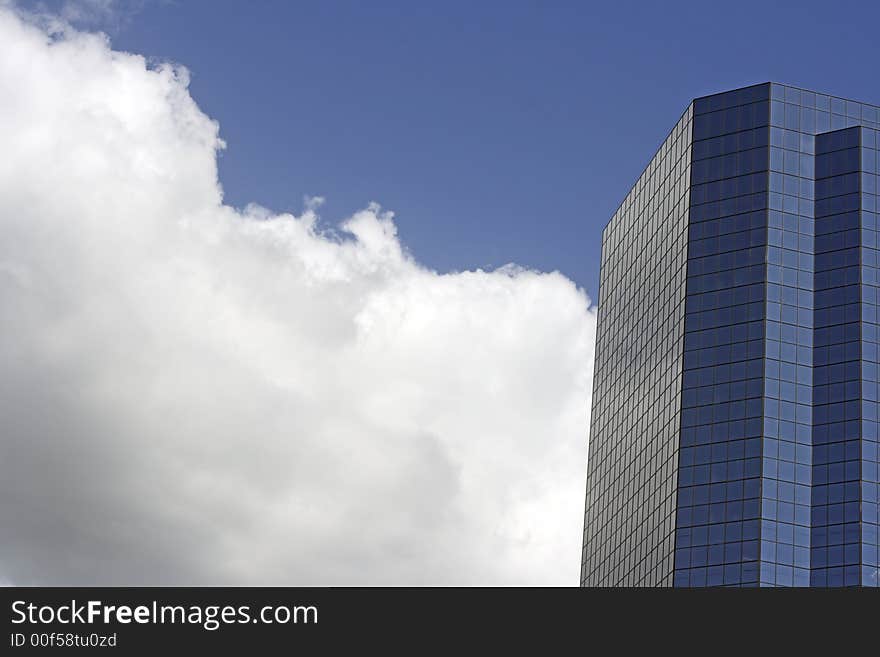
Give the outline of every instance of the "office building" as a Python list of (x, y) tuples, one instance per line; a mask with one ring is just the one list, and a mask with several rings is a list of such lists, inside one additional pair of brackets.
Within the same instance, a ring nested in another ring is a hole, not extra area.
[(878, 586), (878, 317), (880, 269), (877, 231), (880, 107), (774, 83), (767, 83), (696, 99), (688, 107), (603, 231), (595, 373), (590, 433), (581, 584), (589, 586)]

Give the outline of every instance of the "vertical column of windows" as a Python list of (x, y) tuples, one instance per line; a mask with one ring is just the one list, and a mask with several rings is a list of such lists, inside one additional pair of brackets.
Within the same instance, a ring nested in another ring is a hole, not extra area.
[(810, 494), (812, 451), (812, 402), (814, 225), (813, 212), (814, 190), (814, 136), (804, 131), (815, 124), (815, 97), (808, 92), (772, 85), (770, 123), (768, 240), (766, 272), (767, 299), (765, 385), (762, 466), (761, 585), (804, 586), (809, 584), (810, 548)]
[(760, 495), (765, 296), (765, 257), (767, 238), (768, 85), (762, 85), (695, 101), (693, 160), (692, 166), (681, 419), (674, 584), (678, 586), (757, 585), (759, 577)]

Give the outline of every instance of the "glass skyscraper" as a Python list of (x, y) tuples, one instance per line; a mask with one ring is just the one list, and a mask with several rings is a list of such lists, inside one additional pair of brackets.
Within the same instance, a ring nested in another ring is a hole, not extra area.
[(880, 344), (880, 245), (878, 241), (880, 150), (880, 107), (768, 82), (693, 100), (604, 230), (581, 579), (584, 586), (878, 586), (878, 419)]

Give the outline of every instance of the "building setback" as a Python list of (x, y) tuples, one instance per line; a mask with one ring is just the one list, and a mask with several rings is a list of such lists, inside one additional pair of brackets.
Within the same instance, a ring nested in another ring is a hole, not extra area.
[(877, 240), (880, 107), (768, 82), (693, 100), (603, 231), (599, 311), (581, 573), (582, 586), (878, 586), (878, 306), (880, 302), (880, 248)]

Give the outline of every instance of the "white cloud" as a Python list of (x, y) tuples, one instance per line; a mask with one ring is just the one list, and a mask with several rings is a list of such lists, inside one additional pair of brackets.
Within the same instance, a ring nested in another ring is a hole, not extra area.
[(0, 6), (0, 416), (3, 422), (0, 444), (0, 579), (27, 584), (577, 584), (589, 392), (595, 319), (586, 296), (565, 276), (516, 269), (439, 274), (423, 268), (401, 247), (391, 215), (372, 205), (344, 222), (345, 240), (317, 228), (318, 200), (308, 201), (301, 216), (278, 215), (254, 205), (241, 212), (223, 204), (217, 173), (218, 125), (200, 111), (187, 91), (186, 71), (170, 66), (148, 67), (143, 57), (112, 51), (105, 37), (68, 29), (53, 37)]

